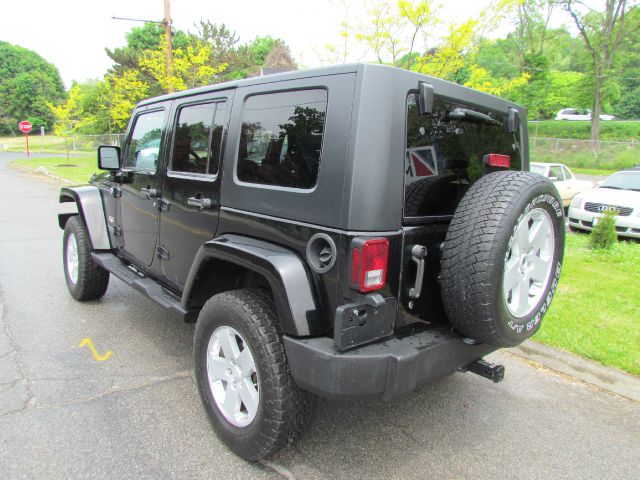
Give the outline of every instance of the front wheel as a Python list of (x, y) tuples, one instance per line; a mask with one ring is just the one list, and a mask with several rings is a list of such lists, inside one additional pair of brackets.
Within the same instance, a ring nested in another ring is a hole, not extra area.
[(71, 216), (65, 226), (63, 238), (63, 263), (66, 281), (69, 292), (75, 299), (80, 301), (96, 299), (102, 297), (107, 289), (110, 276), (109, 272), (93, 261), (87, 231), (78, 216)]
[(300, 433), (312, 410), (314, 399), (312, 395), (299, 389), (291, 376), (278, 327), (278, 321), (273, 302), (263, 294), (252, 290), (236, 290), (215, 295), (204, 305), (197, 322), (194, 341), (195, 373), (200, 395), (212, 425), (217, 434), (235, 453), (248, 460), (255, 461), (280, 451), (292, 442)]

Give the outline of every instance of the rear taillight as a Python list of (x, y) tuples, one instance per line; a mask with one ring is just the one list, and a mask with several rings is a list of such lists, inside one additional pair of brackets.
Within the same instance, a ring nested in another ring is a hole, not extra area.
[(483, 159), (483, 163), (492, 167), (503, 168), (510, 168), (510, 156), (508, 155), (498, 154), (492, 153), (484, 155)]
[(351, 259), (350, 282), (351, 286), (364, 293), (380, 289), (385, 285), (387, 272), (389, 244), (388, 240), (384, 238), (372, 239), (365, 239), (357, 238), (352, 241)]

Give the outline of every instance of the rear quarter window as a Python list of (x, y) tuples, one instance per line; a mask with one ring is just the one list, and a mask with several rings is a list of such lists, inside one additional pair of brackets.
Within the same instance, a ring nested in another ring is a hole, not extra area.
[(324, 131), (327, 102), (327, 91), (322, 89), (305, 90), (271, 93), (256, 95), (247, 98), (243, 107), (241, 130), (236, 168), (236, 174), (239, 181), (249, 183), (303, 189), (312, 189), (317, 182)]

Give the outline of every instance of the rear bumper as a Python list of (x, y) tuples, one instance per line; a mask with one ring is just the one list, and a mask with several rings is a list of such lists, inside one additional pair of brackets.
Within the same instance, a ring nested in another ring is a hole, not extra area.
[(496, 347), (485, 345), (469, 345), (450, 333), (448, 326), (422, 332), (400, 339), (396, 338), (344, 352), (337, 351), (332, 338), (296, 339), (285, 335), (284, 343), (292, 375), (301, 388), (330, 399), (364, 399), (377, 398), (388, 400), (413, 390), (418, 386), (449, 374), (494, 351)]

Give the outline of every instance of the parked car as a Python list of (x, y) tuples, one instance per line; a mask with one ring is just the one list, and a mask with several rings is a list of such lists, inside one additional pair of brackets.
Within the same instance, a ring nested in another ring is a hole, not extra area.
[(636, 238), (640, 238), (640, 168), (634, 168), (615, 173), (602, 182), (598, 187), (589, 191), (576, 195), (571, 203), (568, 214), (569, 229), (575, 229), (591, 231), (597, 223), (599, 218), (607, 211), (614, 211), (618, 213), (615, 219), (616, 230), (619, 236)]
[(564, 207), (568, 207), (573, 197), (577, 194), (594, 188), (594, 183), (590, 181), (576, 179), (572, 172), (566, 165), (559, 163), (549, 163), (531, 162), (530, 167), (531, 172), (547, 177), (554, 183), (559, 192), (563, 202)]
[[(590, 121), (592, 118), (592, 114), (590, 110), (580, 110), (572, 108), (566, 108), (559, 111), (556, 116), (555, 120)], [(600, 114), (600, 119), (606, 121), (613, 120), (616, 118), (612, 115), (606, 114)]]
[(267, 76), (214, 85), (145, 100), (136, 106), (123, 147), (98, 147), (98, 167), (106, 171), (87, 186), (62, 188), (60, 201), (76, 203), (78, 212), (58, 216), (63, 233), (63, 265), (68, 291), (79, 302), (103, 296), (111, 274), (195, 326), (194, 345), (195, 377), (204, 407), (217, 434), (235, 453), (255, 461), (284, 448), (300, 433), (318, 395), (332, 399), (375, 398), (389, 400), (437, 378), (457, 372), (472, 372), (498, 382), (505, 370), (482, 359), (492, 351), (520, 343), (537, 332), (558, 285), (564, 249), (565, 223), (561, 199), (551, 180), (529, 172), (526, 111), (512, 102), (418, 73), (382, 66), (359, 64)]

